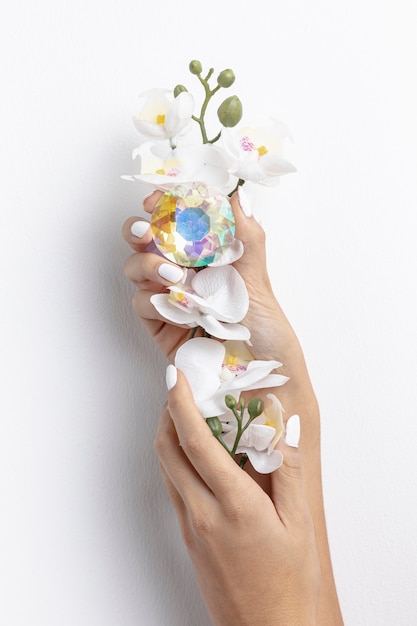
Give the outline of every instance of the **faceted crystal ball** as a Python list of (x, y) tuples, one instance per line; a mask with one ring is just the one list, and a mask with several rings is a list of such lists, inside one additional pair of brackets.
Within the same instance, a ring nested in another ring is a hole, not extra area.
[(151, 219), (151, 228), (155, 244), (161, 253), (168, 259), (182, 266), (193, 267), (201, 267), (218, 260), (223, 253), (234, 241), (235, 225), (232, 209), (228, 198), (216, 189), (204, 185), (200, 183), (195, 183), (191, 185), (179, 185), (164, 193), (154, 208)]

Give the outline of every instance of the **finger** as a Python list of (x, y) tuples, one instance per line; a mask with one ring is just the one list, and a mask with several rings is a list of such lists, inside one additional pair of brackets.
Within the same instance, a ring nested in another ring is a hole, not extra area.
[[(124, 222), (122, 229), (122, 235), (126, 242), (136, 251), (143, 251), (152, 241), (152, 234), (149, 222), (139, 217), (130, 217)], [(160, 196), (162, 195), (160, 191), (155, 191), (144, 198), (143, 203), (144, 209), (147, 213), (151, 214)]]
[(186, 519), (187, 511), (185, 504), (177, 489), (175, 487), (173, 483), (161, 462), (159, 462), (161, 474), (169, 497), (177, 514), (177, 515), (181, 522)]
[(259, 248), (263, 249), (265, 241), (265, 232), (261, 225), (250, 213), (248, 206), (250, 201), (246, 193), (241, 186), (233, 195), (230, 200), (235, 220), (236, 228), (236, 237), (242, 241), (245, 247), (245, 254), (256, 254), (257, 257), (260, 251)]
[(149, 195), (144, 198), (143, 203), (144, 210), (148, 213), (152, 213), (154, 209), (155, 205), (159, 199), (163, 194), (161, 191), (155, 191)]
[(225, 449), (213, 436), (204, 419), (195, 404), (189, 384), (184, 374), (171, 365), (167, 368), (168, 404), (169, 410), (173, 420), (181, 447), (198, 474), (213, 492), (219, 501), (228, 501), (233, 493), (234, 498), (240, 484), (243, 488), (242, 481), (245, 486), (251, 481), (250, 477), (239, 469), (237, 465)]
[(150, 226), (150, 223), (142, 218), (133, 216), (127, 219), (122, 226), (122, 235), (126, 242), (136, 251), (144, 251), (151, 242), (152, 240), (152, 234)]
[(187, 270), (175, 264), (168, 262), (165, 258), (155, 254), (143, 252), (138, 252), (129, 256), (125, 264), (124, 270), (126, 277), (140, 287), (144, 286), (144, 283), (154, 283), (159, 286), (158, 292), (161, 286), (169, 286), (185, 279)]
[[(155, 449), (165, 473), (175, 488), (186, 508), (189, 512), (198, 511), (202, 511), (206, 509), (208, 504), (213, 501), (213, 495), (190, 462), (180, 445), (176, 431), (168, 409), (164, 409), (161, 415), (154, 444)], [(184, 515), (184, 512), (178, 499), (171, 490), (170, 494), (174, 496), (175, 502)]]
[(310, 518), (308, 505), (305, 491), (298, 445), (299, 435), (299, 415), (294, 415), (287, 420), (285, 436), (278, 443), (277, 448), (283, 455), (283, 463), (276, 471), (271, 474), (271, 496), (277, 511), (284, 525), (296, 523), (306, 523)]

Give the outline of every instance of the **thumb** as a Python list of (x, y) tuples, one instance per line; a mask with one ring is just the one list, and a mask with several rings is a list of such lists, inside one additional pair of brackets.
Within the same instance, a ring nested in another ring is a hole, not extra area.
[(308, 511), (308, 505), (304, 489), (304, 485), (298, 444), (300, 436), (300, 419), (298, 415), (293, 415), (286, 421), (285, 435), (280, 440), (276, 448), (283, 454), (283, 463), (276, 471), (271, 474), (271, 496), (278, 513), (284, 524), (286, 521), (291, 522), (300, 519), (300, 515)]

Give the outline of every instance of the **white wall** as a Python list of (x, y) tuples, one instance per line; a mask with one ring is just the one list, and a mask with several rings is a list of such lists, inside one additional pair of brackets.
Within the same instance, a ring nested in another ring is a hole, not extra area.
[(299, 170), (264, 199), (260, 213), (268, 235), (270, 268), (277, 293), (301, 338), (322, 408), (325, 497), (335, 573), (347, 626), (410, 626), (417, 621), (416, 575), (417, 529), (415, 452), (417, 429), (415, 402), (417, 337), (416, 324), (417, 136), (415, 78), (416, 43), (412, 0), (289, 1), (213, 3), (173, 2), (20, 0), (3, 9), (1, 23), (1, 210), (2, 330), (1, 455), (2, 509), (1, 556), (2, 580), (1, 623), (10, 626), (205, 626), (209, 624), (158, 471), (152, 445), (159, 410), (164, 398), (164, 361), (130, 311), (131, 288), (121, 271), (129, 251), (119, 235), (124, 219), (141, 211), (142, 188), (119, 179), (134, 170), (130, 155), (138, 140), (131, 121), (139, 93), (146, 88), (188, 81), (188, 62), (195, 57), (219, 70), (231, 66), (238, 75), (234, 91), (255, 111), (259, 104), (289, 124), (296, 138), (291, 155)]

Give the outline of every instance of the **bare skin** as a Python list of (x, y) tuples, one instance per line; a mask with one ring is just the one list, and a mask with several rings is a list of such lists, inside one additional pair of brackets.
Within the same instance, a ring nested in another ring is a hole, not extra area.
[(320, 569), (313, 524), (305, 493), (298, 450), (280, 441), (279, 446), (284, 456), (284, 464), (271, 475), (271, 496), (267, 495), (259, 485), (237, 465), (212, 436), (194, 403), (190, 389), (184, 376), (178, 371), (178, 381), (168, 394), (169, 409), (162, 413), (155, 442), (165, 483), (179, 520), (185, 542), (195, 569), (201, 592), (213, 622), (217, 626), (276, 626), (313, 626), (316, 622), (317, 607), (320, 587)]
[[(247, 316), (242, 322), (251, 332), (252, 352), (257, 359), (275, 359), (284, 364), (278, 372), (289, 377), (289, 381), (279, 389), (278, 396), (284, 406), (286, 417), (297, 412), (301, 420), (301, 431), (300, 450), (306, 497), (313, 521), (321, 574), (321, 587), (318, 601), (317, 622), (320, 626), (343, 626), (334, 580), (329, 549), (323, 503), (320, 452), (320, 417), (318, 405), (310, 379), (301, 347), (294, 331), (274, 295), (267, 271), (265, 248), (265, 233), (255, 219), (246, 217), (240, 208), (238, 195), (234, 194), (231, 201), (236, 223), (236, 237), (244, 243), (244, 255), (233, 264), (245, 281), (249, 294), (250, 304)], [(133, 306), (138, 316), (160, 348), (172, 362), (179, 346), (190, 337), (190, 329), (174, 325), (163, 320), (156, 311), (149, 299), (155, 293), (163, 293), (171, 283), (160, 276), (161, 265), (169, 263), (165, 258), (148, 251), (152, 237), (149, 229), (140, 239), (131, 233), (131, 225), (142, 218), (131, 217), (123, 225), (123, 236), (134, 251), (125, 264), (125, 274), (138, 288), (133, 300)], [(271, 498), (272, 492), (271, 477), (259, 475), (249, 469), (251, 476)], [(156, 192), (144, 200), (145, 211), (151, 213), (160, 193)]]

